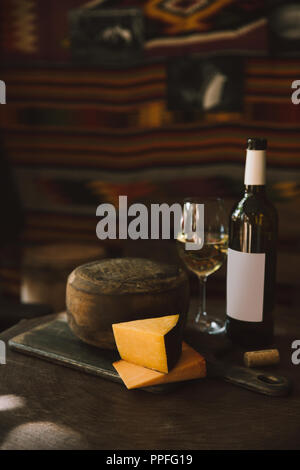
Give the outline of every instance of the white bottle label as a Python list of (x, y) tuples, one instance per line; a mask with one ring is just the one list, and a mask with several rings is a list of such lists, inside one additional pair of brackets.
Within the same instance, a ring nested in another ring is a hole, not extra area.
[(264, 286), (265, 266), (265, 253), (246, 253), (238, 251), (232, 249), (228, 249), (227, 280), (227, 315), (232, 318), (237, 320), (251, 322), (263, 322), (263, 317)]

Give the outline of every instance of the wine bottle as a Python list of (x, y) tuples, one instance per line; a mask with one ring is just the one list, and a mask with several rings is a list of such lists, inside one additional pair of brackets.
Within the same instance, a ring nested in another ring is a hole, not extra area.
[(227, 334), (231, 341), (247, 348), (265, 347), (273, 342), (273, 311), (275, 303), (276, 261), (278, 221), (277, 212), (275, 208), (267, 198), (265, 189), (266, 157), (267, 140), (259, 138), (249, 138), (246, 157), (245, 174), (245, 191), (243, 197), (234, 207), (230, 215), (227, 274), (227, 312), (225, 326)]

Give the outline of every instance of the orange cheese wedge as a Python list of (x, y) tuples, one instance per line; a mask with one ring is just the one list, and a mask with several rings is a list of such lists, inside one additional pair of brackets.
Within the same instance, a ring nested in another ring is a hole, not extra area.
[(166, 374), (156, 371), (122, 360), (113, 363), (114, 367), (128, 389), (132, 389), (168, 383), (190, 380), (200, 378), (204, 378), (206, 375), (206, 363), (204, 357), (202, 356), (187, 344), (183, 342), (182, 345), (182, 352), (179, 360), (175, 367), (170, 372)]
[(182, 328), (179, 322), (179, 314), (175, 315), (170, 315), (157, 318), (150, 318), (120, 323), (112, 325), (116, 345), (121, 358), (125, 361), (163, 373), (168, 373), (175, 365), (178, 361), (181, 353)]

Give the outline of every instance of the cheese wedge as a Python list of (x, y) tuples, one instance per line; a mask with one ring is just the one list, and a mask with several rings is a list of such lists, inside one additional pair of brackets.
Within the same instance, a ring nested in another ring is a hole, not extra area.
[(202, 356), (192, 348), (183, 342), (182, 347), (182, 354), (176, 366), (167, 374), (162, 373), (121, 360), (113, 363), (114, 367), (128, 389), (133, 389), (168, 383), (183, 381), (206, 377), (206, 363), (204, 357)]
[(128, 362), (161, 372), (168, 373), (176, 364), (181, 354), (182, 338), (182, 323), (179, 322), (179, 315), (171, 315), (167, 316), (120, 323), (112, 325), (117, 348), (122, 359)]

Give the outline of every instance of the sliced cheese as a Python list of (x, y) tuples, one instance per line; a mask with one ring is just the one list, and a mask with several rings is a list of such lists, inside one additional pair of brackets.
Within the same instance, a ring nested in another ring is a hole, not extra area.
[(182, 334), (182, 324), (178, 324), (179, 315), (171, 315), (158, 318), (153, 318), (121, 323), (112, 325), (117, 348), (122, 359), (128, 362), (161, 372), (168, 373), (177, 362), (181, 354)]
[(185, 343), (182, 343), (182, 354), (176, 366), (167, 374), (162, 373), (133, 364), (123, 360), (118, 361), (112, 364), (128, 389), (132, 389), (168, 383), (190, 380), (200, 378), (204, 378), (206, 375), (206, 363), (204, 357), (202, 356), (192, 348)]

